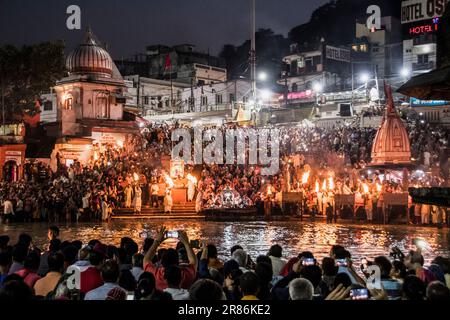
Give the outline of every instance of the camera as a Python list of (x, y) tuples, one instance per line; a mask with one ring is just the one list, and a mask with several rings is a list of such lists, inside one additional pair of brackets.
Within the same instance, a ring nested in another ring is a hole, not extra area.
[(348, 263), (347, 259), (336, 259), (336, 265), (340, 267), (347, 267), (348, 265)]
[(178, 231), (167, 231), (165, 235), (166, 238), (178, 238), (179, 235)]
[(301, 259), (302, 265), (303, 266), (308, 266), (315, 265), (315, 259), (313, 258), (303, 258)]
[(368, 289), (364, 288), (360, 288), (356, 289), (351, 289), (350, 292), (350, 296), (352, 300), (365, 300), (369, 299), (369, 293)]
[(200, 240), (191, 240), (190, 243), (191, 248), (198, 249), (200, 248)]

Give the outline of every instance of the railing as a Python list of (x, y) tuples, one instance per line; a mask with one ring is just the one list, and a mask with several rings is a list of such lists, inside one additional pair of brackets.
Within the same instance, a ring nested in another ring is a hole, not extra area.
[(435, 69), (435, 65), (436, 65), (434, 61), (430, 61), (426, 63), (413, 63), (413, 71), (422, 71)]

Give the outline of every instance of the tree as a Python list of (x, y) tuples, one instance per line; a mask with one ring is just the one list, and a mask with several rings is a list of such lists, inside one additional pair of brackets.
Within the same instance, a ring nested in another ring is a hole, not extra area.
[[(279, 77), (282, 66), (281, 62), (283, 57), (288, 53), (289, 41), (282, 35), (275, 34), (271, 29), (259, 29), (256, 33), (256, 48), (257, 70), (263, 70), (274, 80), (278, 79)], [(250, 75), (249, 60), (250, 44), (251, 46), (250, 40), (246, 40), (244, 43), (237, 47), (229, 44), (225, 45), (219, 56), (225, 59), (228, 72), (228, 76), (229, 80), (239, 79), (241, 76), (249, 79)], [(271, 81), (267, 81), (267, 83), (271, 83)]]
[(315, 10), (312, 14), (309, 22), (295, 27), (288, 34), (289, 39), (294, 43), (298, 43), (300, 49), (310, 50), (315, 45), (320, 42), (321, 38), (324, 38), (328, 44), (342, 45), (350, 44), (353, 40), (355, 36), (355, 32), (356, 20), (364, 22), (367, 17), (366, 9), (371, 5), (380, 5), (382, 16), (392, 16), (400, 18), (401, 0), (335, 0), (329, 2)]
[(21, 119), (23, 114), (34, 115), (39, 111), (35, 105), (41, 94), (49, 90), (49, 88), (55, 84), (56, 80), (61, 79), (64, 75), (65, 71), (64, 54), (64, 44), (59, 41), (57, 42), (48, 42), (25, 46), (18, 48), (8, 45), (0, 46), (0, 93), (3, 97), (5, 113), (5, 120)]

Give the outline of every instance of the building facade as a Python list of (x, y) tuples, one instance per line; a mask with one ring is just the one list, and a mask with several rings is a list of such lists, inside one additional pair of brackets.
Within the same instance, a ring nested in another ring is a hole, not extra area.
[(428, 72), (436, 68), (437, 54), (437, 33), (441, 24), (441, 18), (450, 0), (436, 0), (432, 1), (424, 0), (408, 0), (402, 2), (402, 15), (401, 19), (403, 39), (403, 62), (405, 69), (409, 70), (412, 75), (416, 75)]
[[(69, 54), (66, 60), (66, 67), (69, 72), (68, 76), (58, 81), (53, 89), (54, 95), (50, 94), (43, 105), (44, 125), (47, 136), (55, 138), (56, 142), (51, 157), (51, 163), (52, 169), (56, 169), (57, 158), (62, 164), (69, 165), (77, 160), (86, 165), (92, 153), (94, 144), (113, 144), (117, 143), (123, 145), (128, 134), (139, 131), (136, 123), (131, 116), (127, 117), (124, 110), (126, 103), (126, 85), (108, 52), (100, 46), (91, 31), (87, 31), (85, 41)], [(53, 108), (50, 111), (50, 100)]]

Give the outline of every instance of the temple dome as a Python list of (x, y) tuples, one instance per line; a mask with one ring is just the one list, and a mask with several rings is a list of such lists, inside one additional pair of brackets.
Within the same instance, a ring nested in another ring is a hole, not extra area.
[(66, 60), (66, 67), (70, 74), (93, 74), (104, 77), (111, 78), (113, 73), (113, 61), (108, 52), (99, 45), (97, 43), (90, 29), (88, 29), (84, 43), (80, 44), (76, 49), (69, 54)]
[(387, 105), (386, 112), (382, 124), (375, 137), (372, 148), (372, 161), (370, 165), (374, 165), (411, 164), (411, 151), (409, 137), (405, 127), (394, 107), (394, 105), (391, 88), (385, 85), (385, 89)]

